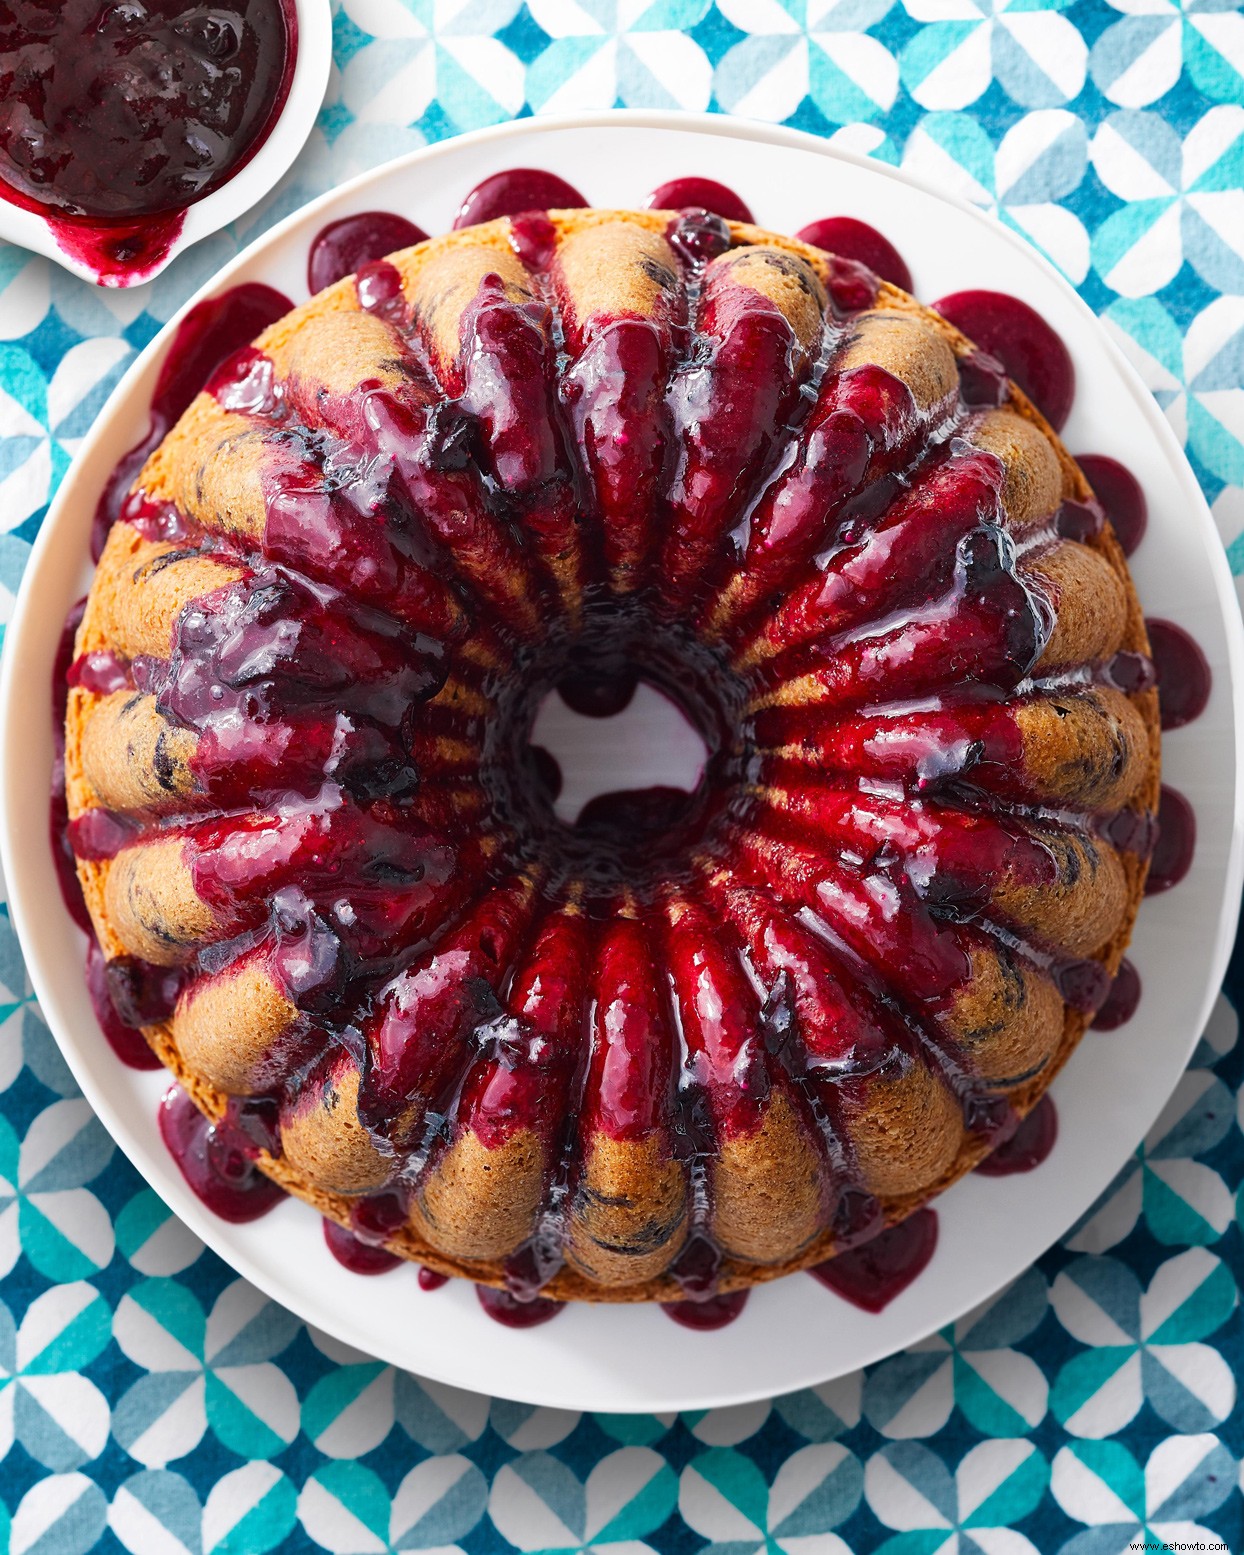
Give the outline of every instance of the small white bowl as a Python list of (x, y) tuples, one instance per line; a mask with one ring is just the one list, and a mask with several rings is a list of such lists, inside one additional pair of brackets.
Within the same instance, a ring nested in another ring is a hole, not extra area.
[(332, 25), (331, 0), (292, 0), (297, 26), (297, 41), (293, 73), (283, 107), (256, 153), (216, 190), (186, 208), (182, 227), (166, 251), (152, 266), (132, 275), (99, 275), (90, 265), (66, 251), (59, 242), (53, 226), (45, 216), (0, 197), (0, 238), (50, 258), (78, 277), (98, 286), (123, 287), (145, 284), (161, 273), (181, 252), (243, 214), (267, 194), (284, 175), (307, 140), (324, 99), (332, 57)]

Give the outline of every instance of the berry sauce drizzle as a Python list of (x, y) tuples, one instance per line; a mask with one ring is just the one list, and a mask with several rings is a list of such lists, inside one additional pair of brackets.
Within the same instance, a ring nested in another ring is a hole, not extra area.
[(255, 1163), (256, 1147), (250, 1138), (224, 1121), (212, 1125), (181, 1087), (174, 1084), (161, 1100), (158, 1119), (161, 1136), (191, 1189), (209, 1210), (230, 1223), (251, 1222), (268, 1212), (286, 1196), (284, 1190), (263, 1174)]
[(938, 1238), (937, 1212), (927, 1207), (916, 1211), (901, 1222), (882, 1231), (865, 1242), (809, 1270), (817, 1280), (854, 1305), (874, 1314), (882, 1311), (924, 1271), (935, 1252)]
[(430, 1293), (440, 1289), (449, 1283), (450, 1277), (426, 1266), (419, 1266), (417, 1280), (421, 1290)]
[(849, 217), (831, 217), (815, 221), (800, 229), (795, 235), (800, 241), (863, 264), (882, 279), (910, 293), (913, 289), (913, 281), (909, 268), (900, 253), (877, 229), (862, 221)]
[(697, 1331), (713, 1331), (724, 1327), (735, 1321), (741, 1314), (747, 1302), (749, 1291), (743, 1290), (713, 1296), (703, 1300), (688, 1300), (660, 1304), (663, 1314), (683, 1327)]
[(1062, 339), (1031, 306), (1007, 294), (973, 289), (945, 296), (931, 305), (981, 349), (1001, 362), (1007, 373), (1044, 414), (1056, 431), (1062, 428), (1070, 413), (1075, 391), (1075, 374), (1070, 355)]
[(60, 247), (107, 285), (126, 285), (142, 279), (167, 255), (183, 224), (185, 209), (220, 187), (255, 155), (283, 110), (293, 72), (298, 30), (292, 0), (220, 0), (209, 9), (169, 0), (99, 6), (96, 0), (12, 0), (0, 20), (0, 196), (45, 218)]
[(334, 1221), (324, 1218), (322, 1223), (325, 1242), (336, 1260), (353, 1273), (370, 1276), (382, 1274), (398, 1266), (403, 1260), (383, 1247), (364, 1242)]
[(1009, 1176), (1034, 1170), (1046, 1160), (1054, 1148), (1058, 1133), (1058, 1120), (1055, 1102), (1046, 1094), (1021, 1122), (1013, 1134), (980, 1162), (974, 1170), (984, 1176)]
[(521, 1329), (538, 1326), (557, 1317), (564, 1307), (565, 1303), (541, 1297), (525, 1300), (517, 1299), (510, 1291), (476, 1284), (476, 1292), (480, 1305), (488, 1317), (506, 1327)]
[(1163, 784), (1161, 788), (1157, 822), (1157, 841), (1152, 854), (1145, 890), (1146, 895), (1158, 894), (1172, 888), (1184, 879), (1190, 869), (1195, 850), (1196, 836), (1195, 814), (1187, 799), (1178, 791)]
[(77, 602), (70, 612), (62, 631), (54, 660), (51, 688), (51, 701), (54, 755), (49, 816), (49, 830), (53, 859), (63, 901), (74, 922), (88, 934), (94, 934), (77, 873), (76, 863), (68, 832), (69, 821), (66, 791), (65, 759), (65, 727), (70, 671), (76, 634), (87, 602), (83, 599)]
[(1161, 619), (1148, 619), (1146, 623), (1157, 680), (1162, 730), (1172, 730), (1185, 726), (1203, 713), (1208, 702), (1212, 684), (1212, 674), (1205, 655), (1193, 638), (1177, 624)]
[(749, 224), (753, 223), (754, 217), (749, 207), (732, 189), (712, 179), (689, 176), (665, 182), (651, 193), (645, 203), (647, 208), (655, 210), (683, 210), (691, 208), (702, 209), (730, 221)]
[(428, 234), (415, 224), (396, 214), (380, 211), (367, 211), (328, 224), (314, 237), (309, 250), (307, 270), (309, 292), (314, 294), (370, 264), (426, 240)]
[(1110, 521), (1125, 555), (1131, 556), (1142, 542), (1147, 526), (1147, 505), (1143, 490), (1135, 476), (1124, 466), (1109, 456), (1093, 454), (1077, 455), (1077, 460)]
[(584, 208), (588, 203), (578, 190), (556, 175), (539, 169), (516, 168), (502, 171), (487, 178), (468, 193), (453, 222), (454, 230), (532, 211)]
[(93, 1009), (102, 1031), (114, 1053), (127, 1067), (139, 1070), (154, 1070), (161, 1067), (161, 1062), (143, 1037), (141, 1030), (122, 1021), (119, 1016), (112, 995), (107, 971), (108, 963), (93, 935), (88, 942), (86, 964), (86, 981)]
[(1113, 980), (1109, 994), (1092, 1021), (1092, 1029), (1104, 1031), (1115, 1030), (1130, 1021), (1139, 1005), (1142, 989), (1140, 977), (1134, 965), (1125, 957), (1120, 964), (1119, 969)]
[[(124, 820), (103, 810), (92, 811), (70, 827), (65, 791), (64, 732), (68, 691), (72, 684), (103, 695), (129, 685), (128, 668), (114, 653), (102, 652), (73, 660), (74, 643), (84, 604), (82, 600), (68, 616), (53, 666), (52, 701), (55, 753), (50, 811), (52, 849), (63, 899), (73, 919), (88, 934), (87, 985), (102, 1031), (122, 1062), (140, 1070), (159, 1066), (138, 1028), (144, 1021), (162, 1019), (170, 1013), (176, 990), (176, 976), (123, 956), (106, 964), (95, 938), (76, 871), (75, 849), (85, 857), (108, 857), (126, 840)], [(92, 557), (98, 561), (108, 532), (121, 513), (127, 493), (143, 463), (220, 364), (292, 307), (288, 299), (271, 288), (249, 282), (195, 307), (181, 323), (162, 366), (151, 404), (149, 432), (140, 444), (123, 455), (106, 484), (96, 509), (92, 535)]]
[(140, 830), (137, 822), (128, 817), (97, 807), (88, 810), (68, 824), (68, 838), (73, 852), (80, 861), (97, 861), (113, 858), (129, 843), (135, 840)]
[(398, 318), (404, 306), (400, 271), (385, 258), (363, 265), (356, 274), (356, 290), (360, 306), (363, 310), (383, 318)]
[(149, 428), (143, 440), (121, 457), (106, 483), (96, 508), (92, 536), (92, 558), (98, 561), (111, 526), (122, 515), (127, 495), (146, 459), (221, 365), (292, 308), (289, 298), (261, 283), (243, 283), (195, 306), (181, 322), (166, 353), (151, 401)]
[(537, 272), (545, 270), (551, 261), (556, 247), (556, 230), (550, 218), (542, 211), (533, 210), (510, 215), (510, 241), (519, 258), (528, 269)]

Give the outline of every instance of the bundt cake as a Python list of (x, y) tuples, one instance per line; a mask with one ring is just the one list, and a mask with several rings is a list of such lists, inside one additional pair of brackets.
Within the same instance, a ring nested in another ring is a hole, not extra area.
[[(65, 735), (70, 834), (113, 1000), (208, 1116), (246, 1132), (264, 1173), (358, 1235), (448, 1274), (562, 1299), (667, 1300), (743, 1286), (822, 1261), (911, 1211), (972, 1168), (1037, 1102), (1108, 990), (1142, 895), (1157, 794), (1158, 717), (1144, 624), (1120, 548), (1078, 467), (1002, 369), (941, 318), (855, 263), (709, 213), (586, 209), (502, 219), (420, 243), (327, 288), (225, 363), (148, 460), (108, 538), (76, 641)], [(596, 799), (571, 826), (554, 814), (556, 768), (529, 743), (536, 710), (552, 689), (597, 712), (622, 703), (638, 678), (667, 693), (702, 733), (709, 756), (696, 792), (632, 791)]]

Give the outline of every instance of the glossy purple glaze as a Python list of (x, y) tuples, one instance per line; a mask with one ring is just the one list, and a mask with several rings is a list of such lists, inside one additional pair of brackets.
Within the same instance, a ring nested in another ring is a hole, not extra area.
[(873, 1313), (881, 1312), (924, 1271), (936, 1250), (938, 1231), (937, 1213), (929, 1208), (921, 1208), (897, 1225), (890, 1227), (859, 1246), (848, 1250), (808, 1271), (820, 1282), (856, 1306)]
[(530, 745), (527, 749), (527, 758), (530, 762), (533, 770), (536, 790), (543, 793), (550, 803), (554, 802), (561, 793), (564, 781), (562, 770), (556, 757), (544, 746)]
[(126, 1024), (136, 1028), (164, 1021), (172, 1014), (181, 986), (181, 973), (178, 968), (161, 967), (132, 956), (118, 955), (106, 961), (105, 975), (110, 997), (120, 1019)]
[(1157, 683), (1157, 670), (1153, 660), (1143, 653), (1127, 650), (1120, 650), (1101, 668), (1101, 676), (1105, 683), (1127, 694), (1132, 695), (1151, 690)]
[(406, 1200), (398, 1193), (382, 1193), (354, 1199), (350, 1207), (350, 1233), (359, 1241), (378, 1249), (398, 1230), (405, 1224), (408, 1214)]
[(479, 1302), (487, 1316), (504, 1326), (520, 1329), (538, 1326), (558, 1316), (564, 1307), (564, 1303), (539, 1297), (528, 1300), (519, 1300), (508, 1290), (476, 1285), (476, 1291)]
[(97, 505), (92, 535), (92, 557), (97, 561), (111, 526), (121, 514), (128, 493), (145, 460), (220, 366), (293, 306), (286, 296), (261, 283), (244, 283), (195, 306), (180, 323), (162, 364), (151, 403), (149, 429), (141, 442), (122, 456), (108, 480)]
[(539, 272), (545, 270), (551, 262), (556, 246), (556, 229), (547, 215), (542, 211), (527, 211), (510, 216), (510, 242), (522, 263), (530, 270)]
[(998, 359), (1011, 377), (1045, 415), (1056, 431), (1065, 425), (1075, 394), (1075, 369), (1065, 344), (1047, 322), (1029, 305), (1010, 295), (991, 291), (975, 290), (949, 294), (931, 305), (982, 349)]
[(366, 211), (327, 224), (313, 239), (309, 250), (307, 268), (308, 290), (314, 294), (385, 256), (415, 245), (425, 240), (428, 235), (423, 229), (397, 214), (381, 211)]
[(369, 1276), (382, 1274), (398, 1266), (403, 1260), (385, 1249), (365, 1242), (334, 1221), (324, 1218), (322, 1224), (325, 1242), (336, 1260), (351, 1272)]
[(1188, 873), (1194, 856), (1196, 843), (1196, 824), (1195, 813), (1185, 796), (1164, 783), (1161, 787), (1157, 824), (1157, 841), (1153, 851), (1145, 889), (1147, 895), (1160, 893), (1178, 884)]
[(106, 971), (107, 963), (93, 935), (87, 946), (86, 981), (93, 1009), (102, 1031), (114, 1053), (126, 1066), (138, 1070), (154, 1070), (161, 1067), (160, 1061), (146, 1041), (139, 1029), (122, 1021), (114, 1004)]
[(356, 273), (355, 284), (360, 307), (383, 318), (399, 321), (405, 314), (405, 303), (400, 274), (396, 267), (383, 258), (362, 266)]
[(285, 1197), (283, 1190), (259, 1171), (255, 1163), (255, 1145), (246, 1135), (224, 1123), (211, 1124), (180, 1086), (174, 1085), (164, 1094), (158, 1117), (161, 1136), (191, 1189), (209, 1210), (230, 1223), (247, 1223), (265, 1214)]
[(1163, 731), (1177, 729), (1193, 721), (1203, 713), (1208, 702), (1212, 686), (1212, 673), (1204, 653), (1191, 635), (1181, 627), (1167, 620), (1150, 618), (1146, 622), (1156, 674)]
[(139, 827), (131, 818), (100, 808), (92, 808), (68, 824), (68, 838), (74, 854), (82, 861), (97, 861), (114, 858), (120, 850), (136, 838)]
[(1107, 1031), (1116, 1029), (1130, 1021), (1139, 1005), (1142, 992), (1141, 979), (1136, 969), (1129, 959), (1124, 958), (1113, 981), (1109, 995), (1094, 1017), (1092, 1029)]
[(1031, 1171), (1043, 1163), (1053, 1150), (1058, 1134), (1058, 1119), (1055, 1103), (1047, 1093), (1020, 1123), (1016, 1131), (978, 1164), (976, 1172), (985, 1176), (1007, 1176)]
[(663, 1314), (683, 1327), (696, 1331), (713, 1331), (724, 1327), (735, 1321), (741, 1314), (746, 1304), (749, 1292), (745, 1290), (713, 1296), (700, 1301), (690, 1300), (660, 1304)]
[(1093, 454), (1075, 456), (1112, 525), (1126, 555), (1131, 556), (1143, 540), (1147, 525), (1147, 505), (1143, 490), (1136, 478), (1125, 466), (1109, 456)]
[(514, 216), (525, 212), (586, 207), (588, 203), (575, 188), (559, 177), (546, 171), (530, 168), (516, 168), (502, 171), (487, 178), (467, 194), (452, 224), (455, 230), (507, 216)]
[(637, 672), (622, 666), (617, 674), (600, 673), (596, 674), (574, 673), (564, 677), (558, 684), (557, 692), (568, 707), (586, 717), (605, 719), (615, 717), (624, 711), (632, 701), (640, 679)]
[(90, 652), (73, 661), (66, 673), (65, 679), (69, 687), (79, 686), (86, 691), (101, 695), (107, 695), (131, 685), (128, 662), (114, 651), (105, 649)]
[(49, 215), (44, 218), (61, 251), (93, 275), (98, 284), (112, 286), (129, 286), (144, 279), (169, 257), (185, 225), (185, 212), (179, 211), (167, 215), (148, 217), (137, 221), (104, 223)]
[(839, 216), (820, 219), (800, 229), (795, 235), (800, 240), (827, 251), (861, 263), (885, 281), (910, 293), (913, 289), (912, 276), (906, 263), (895, 247), (876, 228), (855, 218)]
[(1059, 537), (1081, 543), (1092, 543), (1101, 535), (1105, 526), (1105, 514), (1099, 503), (1094, 500), (1082, 501), (1067, 497), (1060, 505), (1055, 515), (1055, 529)]
[(657, 210), (683, 210), (693, 208), (706, 210), (729, 221), (750, 224), (754, 222), (754, 217), (749, 207), (732, 189), (712, 179), (692, 176), (685, 176), (665, 182), (652, 192), (645, 202), (647, 208)]

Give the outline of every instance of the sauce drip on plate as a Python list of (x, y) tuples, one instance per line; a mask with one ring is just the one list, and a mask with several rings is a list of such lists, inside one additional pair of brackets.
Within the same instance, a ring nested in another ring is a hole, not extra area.
[(1004, 293), (982, 290), (970, 290), (947, 295), (931, 305), (982, 349), (1001, 362), (1007, 373), (1042, 411), (1055, 429), (1060, 430), (1069, 416), (1075, 392), (1075, 374), (1071, 357), (1062, 339), (1034, 309), (1021, 300)]
[(538, 1326), (556, 1317), (562, 1311), (564, 1303), (540, 1297), (521, 1301), (507, 1290), (478, 1285), (476, 1289), (480, 1305), (489, 1317), (504, 1326), (521, 1329)]
[(313, 294), (386, 256), (424, 241), (428, 234), (415, 224), (396, 214), (382, 211), (367, 211), (329, 223), (315, 237), (308, 253), (308, 288)]
[(1052, 1099), (1046, 1094), (1021, 1122), (1012, 1136), (1001, 1144), (975, 1168), (983, 1176), (1009, 1176), (1033, 1170), (1045, 1161), (1053, 1149), (1058, 1136), (1058, 1121), (1056, 1108)]
[(1138, 1007), (1141, 995), (1141, 980), (1135, 967), (1128, 959), (1124, 958), (1114, 979), (1109, 994), (1093, 1020), (1093, 1028), (1097, 1030), (1114, 1030), (1128, 1022)]
[(938, 1226), (936, 1211), (924, 1207), (860, 1245), (842, 1253), (809, 1271), (815, 1278), (846, 1300), (868, 1312), (879, 1313), (916, 1279), (930, 1261), (937, 1246)]
[(256, 1147), (248, 1136), (226, 1121), (211, 1124), (181, 1087), (174, 1084), (161, 1101), (158, 1119), (161, 1136), (191, 1189), (209, 1210), (228, 1222), (244, 1223), (261, 1217), (285, 1197), (284, 1190), (261, 1173), (255, 1163)]

